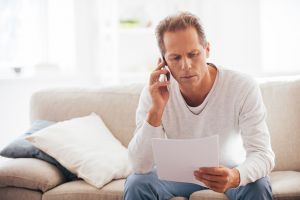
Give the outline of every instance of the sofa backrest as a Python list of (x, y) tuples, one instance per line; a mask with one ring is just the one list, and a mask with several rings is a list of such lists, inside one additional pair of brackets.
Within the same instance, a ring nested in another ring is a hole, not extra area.
[[(143, 85), (141, 84), (131, 84), (133, 85), (118, 86), (107, 88), (96, 89), (76, 88), (64, 88), (43, 90), (35, 93), (31, 99), (31, 121), (38, 119), (57, 121), (61, 121), (73, 118), (87, 115), (94, 112), (100, 115), (104, 122), (118, 140), (119, 139), (126, 148), (134, 133), (135, 125), (135, 113), (139, 98)], [(261, 84), (262, 95), (268, 112), (267, 119), (268, 126), (271, 134), (272, 147), (276, 156), (276, 163), (275, 170), (296, 170), (300, 171), (300, 152), (298, 149), (300, 146), (300, 79), (292, 81), (271, 81)]]
[(30, 116), (31, 122), (38, 119), (57, 121), (67, 120), (75, 117), (79, 117), (87, 115), (93, 112), (97, 113), (102, 119), (106, 125), (114, 135), (123, 145), (127, 147), (134, 133), (135, 125), (135, 113), (139, 98), (143, 85), (139, 84), (133, 84), (131, 85), (110, 87), (108, 88), (91, 89), (83, 88), (57, 88), (42, 90), (37, 92), (32, 95), (30, 103)]
[(271, 141), (272, 147), (275, 153), (275, 170), (295, 170), (300, 171), (300, 102), (300, 78), (292, 80), (279, 80), (269, 81), (265, 83), (260, 84), (261, 89), (263, 98), (267, 111), (267, 122), (269, 129), (271, 137)]

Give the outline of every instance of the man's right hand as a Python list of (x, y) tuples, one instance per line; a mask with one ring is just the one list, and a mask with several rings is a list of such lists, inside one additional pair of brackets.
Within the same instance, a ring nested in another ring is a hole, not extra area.
[(163, 112), (169, 98), (169, 92), (167, 88), (168, 84), (169, 86), (169, 81), (159, 82), (159, 78), (160, 74), (166, 74), (167, 76), (168, 71), (165, 69), (160, 69), (165, 66), (165, 65), (164, 61), (160, 58), (159, 59), (157, 68), (151, 73), (150, 77), (149, 86), (149, 90), (152, 101), (152, 104), (148, 113), (147, 120), (147, 121), (150, 125), (155, 126), (155, 127), (160, 126)]

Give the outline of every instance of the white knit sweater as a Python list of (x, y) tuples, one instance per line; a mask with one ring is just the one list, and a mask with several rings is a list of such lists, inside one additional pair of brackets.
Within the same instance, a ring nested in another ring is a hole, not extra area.
[[(135, 134), (129, 145), (129, 158), (133, 168), (136, 173), (145, 173), (150, 171), (154, 166), (151, 138), (170, 138), (174, 139), (195, 138), (199, 138), (219, 134), (219, 151), (220, 165), (231, 168), (236, 167), (239, 171), (241, 180), (240, 185), (245, 185), (269, 174), (274, 166), (274, 154), (271, 147), (269, 132), (265, 121), (266, 113), (258, 84), (249, 76), (230, 70), (217, 67), (218, 71), (215, 81), (211, 90), (202, 104), (197, 107), (188, 107), (179, 89), (177, 81), (171, 77), (171, 83), (169, 88), (170, 96), (163, 114), (162, 121), (162, 125), (158, 127), (153, 127), (145, 120), (151, 104), (151, 99), (148, 86), (144, 88), (141, 94), (139, 104), (136, 113), (136, 129)], [(198, 154), (205, 154), (205, 152), (191, 152), (191, 156)], [(198, 115), (193, 114), (191, 111), (197, 112)]]

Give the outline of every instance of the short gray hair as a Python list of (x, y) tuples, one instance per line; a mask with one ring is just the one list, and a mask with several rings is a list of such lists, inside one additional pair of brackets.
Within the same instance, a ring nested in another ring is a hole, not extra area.
[(159, 48), (162, 55), (164, 55), (166, 51), (163, 39), (165, 33), (168, 32), (173, 32), (186, 29), (190, 27), (194, 27), (196, 30), (200, 41), (199, 41), (204, 47), (207, 43), (205, 33), (198, 17), (195, 15), (191, 13), (187, 12), (179, 12), (179, 13), (167, 17), (160, 21), (156, 28), (156, 36)]

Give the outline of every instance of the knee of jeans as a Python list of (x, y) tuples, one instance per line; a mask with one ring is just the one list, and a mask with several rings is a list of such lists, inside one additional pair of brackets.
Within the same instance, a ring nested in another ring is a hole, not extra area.
[(153, 184), (154, 184), (154, 180), (155, 178), (153, 173), (151, 171), (150, 173), (144, 174), (131, 174), (131, 175), (127, 177), (125, 184), (125, 190), (131, 189), (135, 189), (142, 188), (148, 185)]
[(271, 190), (268, 178), (266, 177), (259, 179), (253, 183), (251, 189), (254, 191), (258, 192), (262, 192), (271, 191)]

